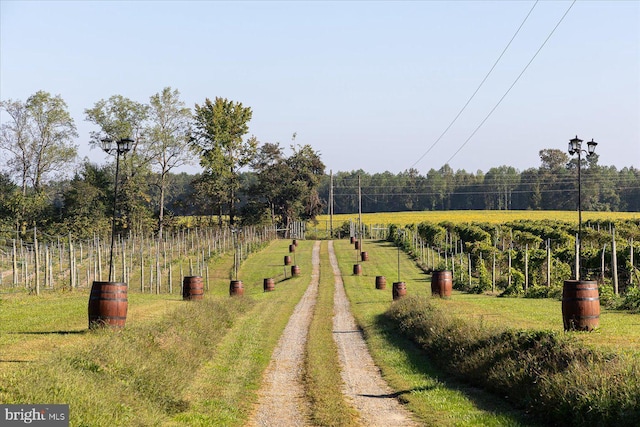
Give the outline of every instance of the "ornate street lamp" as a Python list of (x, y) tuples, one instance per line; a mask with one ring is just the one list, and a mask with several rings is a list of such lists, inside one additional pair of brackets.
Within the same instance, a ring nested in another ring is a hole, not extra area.
[(594, 155), (597, 144), (593, 139), (587, 143), (588, 148), (586, 152), (580, 147), (583, 141), (576, 136), (576, 137), (570, 140), (568, 146), (568, 151), (570, 155), (578, 154), (578, 204), (579, 222), (576, 265), (576, 280), (580, 280), (581, 245), (582, 241), (582, 220), (581, 197), (581, 155), (584, 151), (588, 158)]
[(101, 148), (109, 154), (116, 153), (116, 169), (114, 189), (110, 255), (109, 266), (109, 281), (94, 280), (90, 293), (88, 305), (88, 311), (89, 329), (96, 329), (102, 327), (123, 328), (125, 325), (128, 307), (127, 288), (127, 282), (114, 282), (113, 259), (116, 215), (117, 207), (119, 164), (120, 156), (129, 151), (134, 140), (129, 138), (123, 138), (115, 142), (109, 138), (103, 138), (101, 142)]
[(111, 138), (103, 138), (101, 142), (102, 149), (107, 153), (111, 154), (115, 152), (116, 156), (116, 170), (114, 188), (112, 220), (111, 245), (110, 248), (109, 275), (109, 280), (110, 282), (114, 280), (113, 275), (113, 257), (115, 237), (115, 229), (117, 209), (118, 186), (119, 166), (119, 162), (120, 156), (130, 151), (132, 143), (136, 141), (130, 138), (123, 138), (114, 142)]

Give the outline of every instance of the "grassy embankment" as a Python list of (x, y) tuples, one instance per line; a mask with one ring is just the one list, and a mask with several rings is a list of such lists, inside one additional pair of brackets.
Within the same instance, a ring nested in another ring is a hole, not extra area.
[[(228, 298), (228, 279), (214, 283), (201, 302), (183, 302), (175, 295), (144, 295), (129, 292), (130, 315), (125, 329), (119, 332), (108, 331), (86, 332), (87, 294), (77, 293), (39, 297), (20, 295), (2, 299), (0, 347), (4, 363), (0, 367), (0, 401), (7, 403), (69, 403), (72, 426), (154, 425), (243, 425), (252, 409), (263, 371), (294, 307), (310, 281), (310, 255), (312, 242), (301, 242), (297, 252), (297, 259), (302, 271), (301, 277), (284, 279), (283, 257), (289, 242), (276, 241), (266, 249), (251, 256), (241, 267), (239, 275), (245, 286), (245, 298)], [(262, 282), (265, 277), (276, 278), (276, 292), (262, 293)], [(221, 277), (228, 276), (229, 264), (219, 266)]]
[[(361, 278), (352, 278), (348, 291), (356, 312), (361, 312), (359, 319), (372, 337), (377, 337), (388, 328), (399, 330), (423, 347), (438, 367), (466, 381), (471, 385), (493, 390), (549, 424), (576, 424), (580, 423), (634, 425), (638, 423), (640, 384), (636, 379), (640, 364), (636, 345), (640, 334), (630, 326), (634, 318), (627, 313), (602, 311), (600, 331), (592, 333), (563, 334), (560, 302), (551, 300), (505, 299), (482, 295), (466, 295), (457, 293), (448, 301), (429, 298), (429, 277), (415, 272), (410, 265), (401, 264), (402, 280), (406, 281), (411, 297), (404, 299), (383, 315), (386, 308), (382, 307), (367, 315), (358, 305), (363, 293), (370, 297), (374, 275), (379, 273), (371, 271), (364, 287)], [(392, 262), (397, 265), (393, 248), (388, 247), (385, 253), (377, 252), (381, 245), (369, 244), (367, 250), (375, 257), (384, 257)], [(385, 371), (396, 371), (394, 364), (381, 357), (380, 362)], [(363, 263), (366, 274), (368, 265), (379, 271), (380, 263)], [(376, 350), (378, 340), (371, 340), (374, 353), (385, 354)], [(346, 262), (342, 268), (347, 270), (351, 263)]]

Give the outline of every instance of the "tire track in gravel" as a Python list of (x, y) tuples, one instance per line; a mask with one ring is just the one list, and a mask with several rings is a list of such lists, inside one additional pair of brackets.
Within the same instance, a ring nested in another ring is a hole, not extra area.
[(329, 258), (334, 274), (335, 291), (334, 298), (334, 339), (338, 347), (344, 393), (350, 400), (359, 413), (363, 425), (370, 427), (378, 426), (382, 427), (393, 426), (417, 426), (418, 424), (412, 420), (410, 412), (403, 408), (396, 398), (394, 393), (386, 383), (368, 351), (362, 332), (357, 326), (354, 318), (351, 313), (342, 278), (333, 247), (333, 241), (329, 241)]
[(274, 351), (265, 375), (265, 379), (259, 393), (259, 404), (248, 426), (258, 426), (291, 427), (308, 425), (308, 411), (302, 379), (304, 356), (309, 327), (312, 319), (318, 292), (320, 263), (320, 241), (316, 241), (313, 248), (311, 281), (306, 292), (296, 306)]

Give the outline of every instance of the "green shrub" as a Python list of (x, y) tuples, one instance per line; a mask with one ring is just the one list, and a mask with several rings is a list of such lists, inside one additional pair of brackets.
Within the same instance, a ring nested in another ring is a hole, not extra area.
[(616, 296), (613, 288), (610, 284), (603, 284), (598, 287), (599, 296), (601, 305), (602, 305), (608, 308), (615, 309), (619, 308), (620, 302), (620, 297)]
[(640, 312), (640, 289), (636, 287), (631, 287), (633, 288), (629, 288), (625, 295), (623, 296), (619, 306), (617, 308), (622, 309), (630, 310), (633, 312)]
[(517, 270), (512, 268), (511, 270), (512, 278), (511, 285), (506, 284), (504, 291), (500, 295), (501, 297), (512, 296), (521, 296), (524, 292), (523, 286), (524, 284), (524, 274)]
[(527, 298), (548, 298), (549, 296), (549, 292), (551, 288), (544, 286), (530, 286), (524, 293), (524, 297)]
[(640, 362), (635, 358), (608, 354), (586, 348), (571, 336), (552, 331), (492, 329), (463, 321), (432, 305), (427, 297), (409, 296), (393, 304), (384, 316), (397, 325), (399, 331), (407, 336), (433, 357), (433, 361), (446, 371), (462, 380), (494, 392), (527, 411), (547, 425), (608, 425), (631, 426), (640, 424)]

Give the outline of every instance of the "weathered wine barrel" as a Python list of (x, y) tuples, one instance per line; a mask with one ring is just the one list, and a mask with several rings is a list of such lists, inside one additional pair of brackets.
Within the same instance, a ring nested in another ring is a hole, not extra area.
[(359, 264), (354, 264), (353, 267), (353, 274), (356, 275), (361, 275), (362, 273), (362, 266)]
[(392, 288), (393, 301), (394, 300), (396, 300), (406, 295), (407, 293), (406, 283), (404, 282), (394, 282)]
[(360, 243), (357, 239), (354, 243), (356, 251), (357, 250), (360, 248)]
[(276, 290), (275, 289), (275, 282), (273, 278), (264, 278), (263, 283), (263, 288), (264, 292), (268, 292)]
[(240, 280), (231, 280), (230, 282), (230, 286), (229, 290), (230, 296), (240, 296), (244, 295), (244, 291), (243, 282)]
[(301, 274), (301, 270), (299, 266), (297, 265), (293, 265), (291, 268), (291, 272), (292, 276), (298, 276)]
[(384, 276), (376, 276), (376, 278), (375, 285), (376, 289), (383, 290), (386, 288), (386, 277)]
[(286, 255), (285, 257), (284, 255), (284, 265), (290, 265), (292, 264), (292, 260), (291, 256)]
[(202, 276), (185, 276), (183, 279), (183, 288), (182, 290), (183, 300), (202, 300), (204, 291), (203, 286), (203, 280)]
[(298, 241), (297, 239), (293, 239), (292, 242), (293, 245), (297, 247), (298, 245)]
[(364, 261), (368, 261), (369, 259), (368, 253), (366, 251), (362, 251), (364, 252), (361, 252), (361, 260)]
[(599, 326), (600, 305), (597, 281), (583, 280), (565, 280), (563, 288), (562, 310), (564, 327), (566, 331), (574, 330), (583, 331), (591, 331)]
[(89, 329), (94, 329), (103, 327), (124, 328), (128, 309), (127, 284), (120, 282), (112, 282), (94, 281), (91, 288), (88, 306), (88, 317)]
[(289, 252), (291, 253), (295, 252), (295, 245), (291, 244), (289, 246)]
[(452, 293), (452, 272), (447, 270), (442, 271), (432, 271), (431, 287), (432, 295), (437, 296), (444, 298), (449, 298)]
[(354, 244), (355, 240), (355, 237), (354, 236), (350, 236), (350, 244)]

